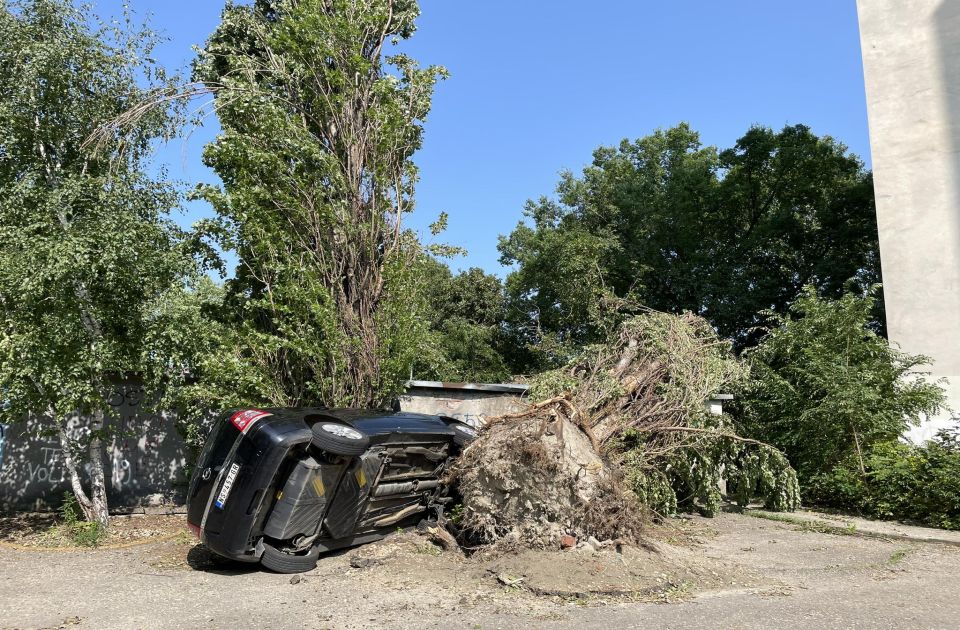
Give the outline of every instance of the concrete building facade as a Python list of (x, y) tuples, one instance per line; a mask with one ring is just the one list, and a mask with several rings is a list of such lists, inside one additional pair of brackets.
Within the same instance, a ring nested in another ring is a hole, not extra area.
[(928, 439), (938, 428), (956, 423), (960, 404), (960, 0), (857, 0), (871, 141), (885, 301), (890, 339), (907, 352), (933, 358), (933, 376), (946, 379), (952, 412), (944, 412), (910, 435), (915, 439)]

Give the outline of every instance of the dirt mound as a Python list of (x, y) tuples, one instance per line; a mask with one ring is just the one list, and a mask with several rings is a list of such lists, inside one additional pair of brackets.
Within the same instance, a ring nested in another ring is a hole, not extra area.
[(564, 415), (539, 412), (542, 408), (535, 407), (528, 415), (506, 419), (489, 427), (459, 458), (455, 470), (464, 507), (461, 525), (469, 538), (482, 543), (500, 541), (503, 546), (542, 548), (557, 548), (562, 535), (569, 534), (582, 538), (636, 540), (643, 519), (641, 509), (621, 487), (617, 472), (603, 459), (589, 435)]
[[(702, 592), (731, 586), (753, 586), (758, 578), (733, 565), (704, 557), (698, 545), (690, 548), (658, 542), (646, 543), (642, 546), (610, 545), (598, 551), (586, 546), (565, 551), (524, 549), (514, 553), (502, 553), (499, 548), (468, 556), (442, 551), (422, 536), (408, 531), (350, 551), (345, 558), (349, 565), (346, 574), (401, 585), (410, 580), (435, 586), (438, 593), (449, 594), (450, 589), (470, 596), (460, 596), (460, 603), (474, 605), (508, 591), (529, 598), (527, 606), (548, 602), (544, 598), (556, 598), (586, 601), (611, 600), (674, 601)], [(687, 534), (679, 534), (688, 542)]]
[(634, 600), (670, 601), (690, 596), (697, 592), (730, 586), (751, 586), (757, 581), (755, 577), (731, 565), (705, 558), (699, 552), (658, 543), (642, 547), (621, 546), (619, 552), (613, 548), (597, 551), (586, 548), (566, 551), (541, 551), (525, 550), (515, 555), (501, 556), (487, 566), (487, 570), (498, 577), (500, 581), (526, 590), (537, 595), (579, 599), (590, 598), (624, 598)]

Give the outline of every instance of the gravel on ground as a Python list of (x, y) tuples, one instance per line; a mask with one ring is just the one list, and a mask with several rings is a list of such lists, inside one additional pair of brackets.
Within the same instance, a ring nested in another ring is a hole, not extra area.
[[(796, 524), (727, 513), (711, 519), (670, 520), (677, 540), (663, 534), (647, 548), (526, 552), (490, 557), (443, 552), (414, 533), (399, 534), (381, 542), (323, 557), (315, 570), (301, 576), (280, 575), (215, 561), (205, 549), (184, 535), (145, 543), (92, 550), (63, 550), (0, 546), (0, 628), (408, 628), (641, 628), (648, 629), (711, 628), (956, 628), (960, 623), (960, 602), (954, 585), (960, 584), (960, 548), (948, 545), (823, 532)], [(143, 530), (163, 530), (153, 521)]]

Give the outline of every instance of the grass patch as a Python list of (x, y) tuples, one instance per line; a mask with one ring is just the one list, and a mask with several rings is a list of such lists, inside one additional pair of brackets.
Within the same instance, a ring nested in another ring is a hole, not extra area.
[(786, 514), (752, 510), (742, 512), (746, 515), (756, 518), (789, 524), (796, 526), (799, 531), (836, 535), (848, 536), (857, 534), (856, 525), (852, 523), (844, 527), (834, 525), (818, 520), (814, 520), (804, 519)]
[(895, 551), (890, 557), (887, 561), (887, 565), (891, 566), (895, 566), (903, 561), (909, 554), (911, 550), (908, 548), (902, 548)]
[(440, 547), (432, 543), (426, 543), (428, 544), (416, 545), (416, 553), (423, 554), (435, 557), (442, 555), (443, 551)]
[(63, 522), (62, 526), (70, 540), (77, 546), (90, 547), (97, 547), (106, 534), (105, 530), (98, 522), (90, 522), (83, 520), (78, 502), (72, 493), (68, 492), (64, 494), (64, 501), (60, 511)]

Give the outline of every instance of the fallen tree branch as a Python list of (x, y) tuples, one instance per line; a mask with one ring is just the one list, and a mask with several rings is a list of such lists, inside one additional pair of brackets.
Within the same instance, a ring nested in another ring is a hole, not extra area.
[(777, 450), (775, 446), (769, 444), (758, 440), (743, 437), (732, 433), (715, 431), (710, 429), (697, 428), (691, 427), (679, 427), (658, 427), (646, 429), (635, 429), (639, 432), (645, 433), (656, 432), (680, 432), (702, 434), (710, 435), (714, 437), (731, 439), (738, 442), (751, 444)]

